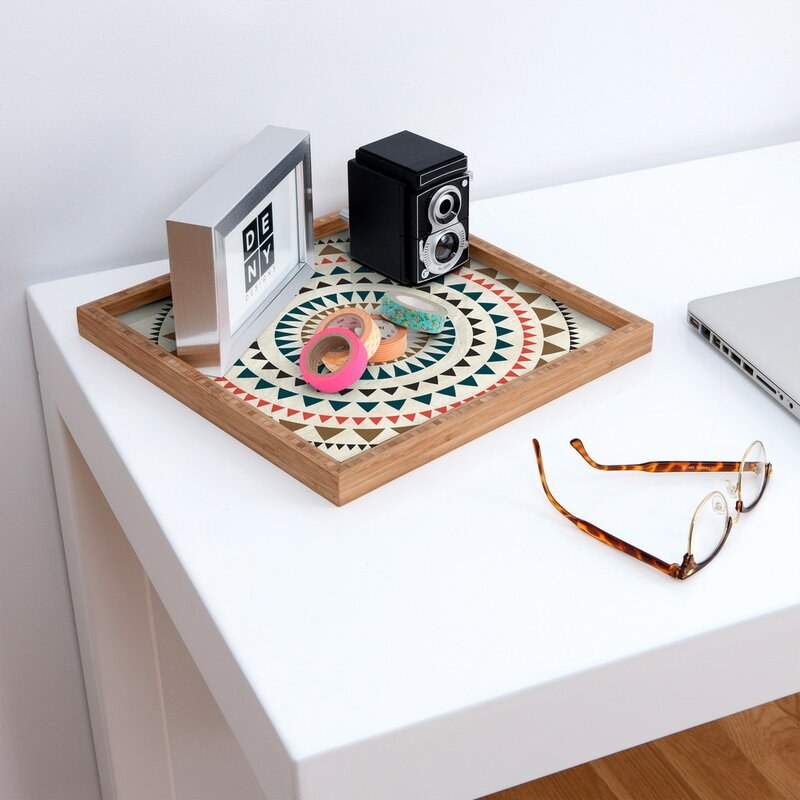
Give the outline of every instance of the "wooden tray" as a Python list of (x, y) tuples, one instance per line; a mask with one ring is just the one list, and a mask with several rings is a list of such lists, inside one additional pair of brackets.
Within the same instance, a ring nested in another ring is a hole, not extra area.
[[(525, 369), (513, 371), (468, 395), (424, 409), (415, 398), (416, 413), (396, 414), (392, 430), (358, 429), (364, 438), (377, 437), (374, 443), (333, 455), (301, 435), (306, 429), (299, 423), (280, 417), (281, 406), (260, 397), (243, 376), (256, 377), (243, 361), (225, 379), (208, 378), (120, 318), (172, 295), (168, 274), (77, 308), (79, 333), (332, 502), (340, 506), (381, 485), (651, 350), (652, 324), (480, 239), (470, 237), (470, 259), (483, 271), (461, 277), (465, 267), (445, 279), (508, 299), (508, 306), (515, 307), (513, 288), (522, 288), (574, 316), (590, 318), (603, 326), (602, 335), (552, 360), (541, 358)], [(315, 221), (315, 238), (330, 242), (317, 252), (346, 252), (346, 239), (325, 239), (343, 235), (347, 225), (335, 213)], [(390, 282), (371, 272), (372, 277), (360, 277), (358, 283), (368, 285), (358, 298), (390, 287)], [(333, 403), (336, 408), (348, 402), (307, 396), (314, 391), (307, 387), (305, 403)], [(370, 426), (368, 410), (358, 420), (360, 424)], [(305, 340), (313, 331), (309, 322), (301, 334)], [(421, 286), (435, 295), (442, 287)], [(288, 375), (294, 369), (289, 359), (283, 373)], [(357, 396), (363, 409), (373, 406)], [(460, 319), (463, 332), (470, 316)], [(317, 298), (304, 306), (324, 302)], [(494, 345), (506, 344), (498, 337)], [(313, 409), (301, 416), (312, 417)], [(299, 368), (294, 381), (299, 385)], [(468, 375), (464, 382), (475, 383)]]

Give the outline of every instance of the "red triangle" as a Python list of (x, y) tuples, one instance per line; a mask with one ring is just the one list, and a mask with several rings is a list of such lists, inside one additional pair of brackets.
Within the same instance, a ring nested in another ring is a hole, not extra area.
[(405, 414), (402, 416), (412, 422), (416, 415), (415, 413), (410, 413), (412, 414)]
[(378, 425), (380, 425), (383, 419), (382, 417), (369, 417), (370, 421), (377, 426)]
[(331, 418), (331, 415), (320, 415), (320, 421), (324, 423), (325, 422)]
[(337, 416), (336, 419), (339, 424), (344, 424), (348, 419), (348, 417), (344, 416)]
[(303, 417), (306, 421), (307, 420), (314, 416), (314, 414), (309, 412), (302, 412)]
[(386, 417), (387, 420), (393, 424), (396, 424), (399, 419), (399, 415), (394, 416)]
[(291, 417), (292, 416), (296, 415), (299, 411), (296, 409), (290, 409), (286, 409), (287, 416)]
[(332, 263), (330, 259), (326, 258), (322, 258), (321, 262), (319, 263), (324, 264), (328, 264)]
[(433, 411), (432, 409), (428, 409), (428, 410), (420, 412), (422, 414), (421, 415), (425, 416), (430, 419), (432, 417)]

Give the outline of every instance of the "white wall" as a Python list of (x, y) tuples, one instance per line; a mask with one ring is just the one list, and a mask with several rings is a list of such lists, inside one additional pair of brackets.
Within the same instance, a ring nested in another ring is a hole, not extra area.
[(394, 3), (306, 0), (79, 0), (4, 0), (0, 30), (0, 293), (2, 337), (0, 528), (0, 799), (5, 800), (94, 800), (98, 792), (24, 305), (23, 290), (31, 283), (165, 256), (164, 218), (201, 182), (267, 123), (311, 130), (316, 212), (321, 214), (346, 204), (345, 163), (357, 146), (405, 127), (461, 149), (469, 155), (475, 198), (800, 138), (800, 5), (792, 0), (678, 0), (668, 3), (578, 0), (404, 0)]

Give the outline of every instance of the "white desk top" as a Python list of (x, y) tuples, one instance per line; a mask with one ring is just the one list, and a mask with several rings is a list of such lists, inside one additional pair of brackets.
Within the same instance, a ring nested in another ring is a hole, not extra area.
[[(31, 290), (32, 322), (41, 377), (262, 781), (279, 797), (314, 800), (473, 797), (800, 689), (800, 637), (781, 632), (800, 621), (800, 425), (702, 341), (685, 322), (686, 303), (693, 297), (800, 274), (800, 143), (477, 202), (471, 209), (471, 231), (655, 323), (654, 352), (342, 508), (336, 508), (77, 335), (74, 307), (168, 270), (164, 261), (38, 285)], [(711, 475), (664, 476), (594, 473), (567, 445), (577, 435), (598, 460), (738, 459), (753, 438), (763, 439), (775, 471), (763, 502), (735, 528), (722, 554), (703, 573), (677, 582), (583, 535), (553, 510), (540, 489), (530, 439), (539, 437), (553, 493), (572, 511), (671, 561), (681, 560), (693, 506), (722, 480)]]

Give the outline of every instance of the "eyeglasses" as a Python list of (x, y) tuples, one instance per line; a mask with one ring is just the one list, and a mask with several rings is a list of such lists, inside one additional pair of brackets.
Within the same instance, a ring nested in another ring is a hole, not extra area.
[(532, 440), (543, 489), (548, 499), (555, 508), (581, 530), (594, 538), (647, 564), (676, 579), (688, 578), (710, 563), (723, 547), (734, 524), (739, 521), (741, 515), (753, 509), (761, 499), (772, 471), (772, 465), (766, 461), (764, 445), (759, 441), (754, 441), (747, 449), (741, 461), (714, 462), (698, 461), (654, 461), (637, 464), (600, 464), (590, 457), (580, 439), (575, 438), (570, 443), (590, 466), (601, 471), (636, 471), (656, 473), (737, 473), (736, 481), (726, 481), (728, 492), (734, 501), (734, 513), (730, 513), (727, 501), (723, 493), (717, 490), (711, 492), (698, 504), (690, 523), (687, 550), (681, 563), (669, 563), (638, 548), (607, 532), (590, 522), (575, 516), (556, 500), (547, 485), (540, 445), (537, 439)]

